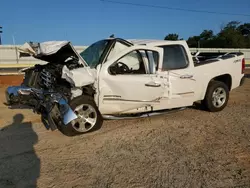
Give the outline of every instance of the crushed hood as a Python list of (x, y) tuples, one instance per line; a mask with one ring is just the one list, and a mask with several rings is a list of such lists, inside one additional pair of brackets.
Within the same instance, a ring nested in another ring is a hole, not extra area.
[(71, 43), (72, 42), (66, 41), (48, 41), (44, 42), (40, 42), (42, 43), (36, 42), (26, 42), (25, 44), (18, 48), (19, 54), (20, 52), (20, 57), (29, 56), (33, 56), (34, 58), (49, 62), (53, 62), (57, 63), (64, 62), (67, 58), (72, 57), (76, 58), (79, 62), (79, 63), (84, 64), (86, 67), (87, 65), (86, 63), (77, 52)]
[(90, 69), (90, 68), (81, 57), (74, 48), (69, 41), (49, 41), (40, 43), (28, 42), (26, 43), (17, 50), (20, 52), (20, 57), (25, 56), (33, 56), (34, 58), (53, 63), (59, 63), (66, 62), (70, 57), (71, 59), (73, 55), (73, 58), (79, 60), (77, 61), (85, 66), (82, 67), (69, 70), (66, 65), (63, 66), (62, 73), (61, 77), (76, 87), (80, 87), (94, 83), (96, 79), (96, 69)]
[(23, 53), (28, 54), (34, 56), (44, 56), (51, 55), (57, 52), (63, 47), (69, 44), (69, 42), (67, 41), (46, 41), (48, 42), (38, 43), (31, 42), (27, 42), (22, 46), (18, 49), (21, 53)]

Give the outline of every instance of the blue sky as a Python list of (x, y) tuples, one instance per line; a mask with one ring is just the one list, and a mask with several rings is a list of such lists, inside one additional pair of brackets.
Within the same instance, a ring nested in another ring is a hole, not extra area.
[[(75, 45), (88, 45), (96, 41), (107, 37), (114, 33), (116, 37), (129, 38), (139, 38), (162, 39), (169, 33), (177, 33), (185, 39), (193, 35), (197, 35), (205, 29), (211, 29), (218, 33), (221, 25), (233, 20), (237, 20), (243, 22), (250, 22), (250, 17), (196, 13), (146, 7), (141, 7), (117, 4), (113, 4), (97, 0), (25, 0), (21, 1), (17, 0), (1, 0), (0, 5), (0, 25), (3, 26), (3, 32), (2, 38), (3, 44), (13, 44), (12, 36), (14, 35), (17, 44), (22, 44), (27, 41), (69, 40)], [(205, 0), (176, 0), (172, 1), (164, 0), (115, 0), (126, 2), (172, 7), (223, 12), (246, 14), (250, 14), (250, 0)]]

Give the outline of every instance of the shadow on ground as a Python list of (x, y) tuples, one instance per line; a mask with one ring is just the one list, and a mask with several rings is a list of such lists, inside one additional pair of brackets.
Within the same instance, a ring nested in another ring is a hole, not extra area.
[(31, 122), (23, 122), (24, 116), (21, 114), (16, 114), (13, 118), (13, 123), (4, 127), (0, 129), (0, 188), (17, 187), (37, 187), (37, 180), (40, 174), (40, 160), (37, 156), (34, 149), (34, 144), (36, 144), (38, 140), (37, 134), (33, 131)]

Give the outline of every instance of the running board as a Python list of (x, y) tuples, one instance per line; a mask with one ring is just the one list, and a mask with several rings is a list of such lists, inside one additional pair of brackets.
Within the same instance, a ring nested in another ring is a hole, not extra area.
[(103, 118), (107, 120), (116, 120), (129, 119), (133, 119), (149, 117), (160, 115), (173, 113), (176, 112), (186, 109), (186, 107), (181, 108), (168, 110), (155, 111), (153, 112), (143, 113), (131, 115), (131, 114), (115, 115), (102, 115)]

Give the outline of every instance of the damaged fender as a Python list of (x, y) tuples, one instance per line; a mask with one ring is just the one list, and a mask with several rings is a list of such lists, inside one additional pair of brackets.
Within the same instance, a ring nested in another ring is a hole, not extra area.
[(64, 66), (62, 70), (62, 78), (66, 79), (67, 81), (76, 87), (80, 87), (92, 84), (95, 82), (96, 78), (96, 69), (91, 69), (88, 67), (84, 67), (71, 70), (68, 69), (67, 66)]

